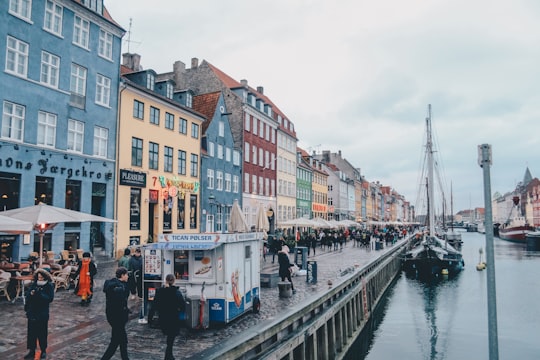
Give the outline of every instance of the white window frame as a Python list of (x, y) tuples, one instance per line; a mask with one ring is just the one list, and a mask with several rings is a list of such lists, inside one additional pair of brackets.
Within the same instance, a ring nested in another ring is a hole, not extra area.
[(244, 160), (246, 162), (250, 162), (250, 144), (247, 142), (245, 142)]
[(253, 117), (253, 130), (252, 132), (254, 135), (258, 135), (257, 128), (258, 128), (257, 124), (258, 126), (258, 119), (255, 117)]
[(31, 16), (32, 0), (10, 0), (9, 9), (9, 13), (15, 16), (23, 19), (27, 21), (31, 21)]
[(238, 166), (240, 165), (240, 152), (237, 150), (233, 150), (233, 165)]
[(98, 157), (107, 158), (107, 155), (109, 130), (106, 128), (95, 126), (94, 129), (94, 140), (93, 155)]
[(249, 173), (245, 173), (244, 176), (244, 185), (245, 191), (246, 193), (250, 193), (250, 175)]
[(26, 43), (16, 38), (7, 35), (6, 61), (5, 68), (6, 72), (19, 76), (27, 78), (28, 64), (29, 44)]
[(234, 193), (238, 193), (239, 191), (239, 176), (235, 175), (233, 175), (232, 180), (232, 190)]
[(60, 58), (53, 54), (43, 51), (42, 50), (41, 57), (41, 67), (40, 82), (54, 88), (58, 88), (59, 81), (60, 65)]
[(221, 191), (223, 190), (223, 172), (221, 171), (216, 171), (216, 190)]
[(254, 144), (252, 147), (252, 163), (256, 165), (257, 163), (257, 148)]
[(225, 160), (228, 162), (232, 161), (231, 160), (231, 149), (227, 147), (225, 149)]
[(225, 173), (225, 189), (223, 189), (227, 192), (231, 192), (231, 174), (229, 173)]
[(43, 111), (38, 111), (37, 145), (54, 148), (56, 141), (57, 115)]
[(73, 40), (73, 44), (74, 44), (83, 48), (89, 50), (90, 22), (82, 17), (75, 15), (74, 21)]
[(86, 96), (86, 89), (87, 69), (77, 64), (72, 63), (71, 68), (70, 85), (70, 89), (71, 93), (84, 97)]
[(67, 150), (71, 152), (82, 153), (83, 149), (84, 141), (84, 122), (72, 119), (68, 119), (68, 123), (67, 146)]
[(210, 189), (214, 189), (215, 183), (214, 170), (212, 169), (207, 169), (207, 188)]
[(257, 176), (253, 174), (252, 176), (251, 183), (251, 189), (252, 187), (251, 191), (252, 193), (256, 193), (257, 185)]
[(172, 84), (168, 82), (166, 84), (166, 94), (167, 98), (172, 99), (174, 94), (174, 88)]
[(259, 166), (263, 167), (264, 165), (264, 150), (261, 148), (259, 148)]
[(146, 82), (146, 86), (149, 90), (154, 91), (155, 81), (155, 76), (151, 73), (148, 72), (147, 75)]
[(208, 154), (210, 157), (214, 157), (215, 153), (215, 144), (213, 142), (209, 141), (208, 144)]
[(113, 35), (110, 33), (102, 29), (100, 29), (99, 36), (99, 41), (98, 52), (99, 56), (100, 56), (108, 60), (112, 60), (113, 52), (112, 50), (113, 46)]
[(4, 138), (18, 141), (22, 141), (23, 137), (24, 126), (25, 118), (25, 106), (18, 104), (6, 101), (4, 101), (3, 106), (2, 124), (1, 131), (1, 137)]
[(223, 146), (224, 145), (218, 144), (217, 149), (217, 158), (219, 159), (223, 159), (224, 155)]
[(111, 79), (100, 74), (96, 74), (96, 104), (103, 105), (101, 106), (109, 107), (110, 103), (110, 95), (111, 83)]
[(46, 0), (45, 8), (44, 23), (44, 29), (47, 31), (59, 36), (61, 36), (62, 32), (63, 7), (51, 0)]
[(247, 112), (245, 115), (245, 130), (249, 132), (250, 130), (250, 116)]
[(219, 123), (218, 134), (220, 137), (224, 137), (225, 126), (224, 121), (221, 121), (220, 119)]

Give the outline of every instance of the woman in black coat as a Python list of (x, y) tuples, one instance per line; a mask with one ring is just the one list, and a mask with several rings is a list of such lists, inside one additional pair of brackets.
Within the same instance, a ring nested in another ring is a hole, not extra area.
[(166, 277), (166, 281), (165, 286), (157, 289), (154, 304), (155, 309), (159, 314), (159, 325), (163, 332), (167, 337), (167, 345), (165, 355), (165, 360), (174, 360), (173, 351), (172, 351), (175, 338), (179, 334), (180, 324), (179, 313), (185, 310), (185, 301), (179, 289), (174, 285), (175, 279), (174, 275), (168, 274)]
[(37, 269), (34, 275), (33, 281), (27, 290), (26, 295), (25, 311), (28, 319), (27, 347), (30, 351), (23, 359), (35, 359), (36, 341), (39, 341), (41, 353), (40, 359), (46, 359), (47, 340), (48, 334), (49, 306), (54, 298), (54, 288), (51, 276), (45, 269)]
[(294, 294), (295, 291), (291, 276), (291, 272), (290, 268), (292, 265), (289, 258), (289, 249), (287, 245), (283, 245), (281, 249), (278, 253), (279, 273), (280, 278), (281, 276), (281, 281), (285, 281), (286, 278), (291, 284), (291, 288)]

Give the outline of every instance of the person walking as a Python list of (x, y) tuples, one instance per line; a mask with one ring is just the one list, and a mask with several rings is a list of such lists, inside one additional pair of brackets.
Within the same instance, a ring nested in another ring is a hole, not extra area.
[[(129, 261), (129, 269), (132, 273), (136, 286), (136, 293), (141, 300), (143, 296), (142, 283), (142, 276), (143, 278), (142, 269), (142, 264), (143, 266), (141, 252), (140, 248), (137, 248), (134, 253), (131, 257)], [(131, 289), (132, 299), (134, 299), (135, 291)]]
[(124, 250), (124, 254), (118, 261), (118, 267), (123, 267), (129, 270), (129, 261), (131, 257), (131, 252), (129, 248), (127, 248)]
[(46, 359), (47, 342), (48, 334), (49, 307), (54, 298), (54, 288), (51, 275), (45, 269), (37, 269), (34, 275), (33, 280), (26, 292), (25, 312), (28, 319), (27, 334), (27, 347), (29, 351), (24, 357), (24, 359), (35, 359), (36, 341), (39, 341), (40, 351), (41, 349), (40, 359)]
[(173, 346), (175, 338), (179, 334), (180, 324), (179, 313), (185, 311), (185, 301), (179, 289), (174, 285), (175, 281), (175, 276), (172, 274), (167, 274), (165, 285), (157, 290), (154, 301), (154, 306), (159, 315), (159, 324), (162, 331), (167, 336), (166, 343), (165, 360), (174, 360), (173, 351)]
[(111, 340), (101, 360), (110, 360), (119, 346), (122, 360), (129, 360), (127, 349), (128, 340), (125, 326), (128, 320), (129, 310), (127, 304), (127, 299), (129, 295), (129, 289), (127, 284), (128, 278), (128, 273), (127, 269), (123, 267), (119, 267), (116, 271), (116, 277), (105, 281), (103, 289), (106, 295), (106, 316), (107, 320), (111, 326)]
[(292, 282), (291, 273), (291, 269), (292, 264), (290, 263), (289, 254), (289, 249), (287, 245), (283, 245), (278, 252), (279, 275), (281, 277), (281, 281), (285, 281), (286, 278), (291, 284), (291, 288), (294, 294), (296, 291)]
[(97, 273), (97, 269), (95, 263), (91, 260), (91, 256), (89, 252), (84, 252), (82, 259), (78, 263), (78, 267), (74, 276), (80, 278), (75, 289), (76, 294), (81, 297), (81, 306), (87, 306), (90, 304), (93, 294), (93, 281), (94, 277)]

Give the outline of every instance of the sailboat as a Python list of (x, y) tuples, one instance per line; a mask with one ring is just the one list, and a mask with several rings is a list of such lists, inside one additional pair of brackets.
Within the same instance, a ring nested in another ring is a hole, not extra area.
[(404, 254), (402, 263), (402, 267), (405, 272), (415, 273), (418, 277), (437, 276), (441, 274), (454, 275), (460, 272), (464, 268), (464, 263), (461, 252), (448, 243), (448, 241), (437, 236), (435, 229), (434, 196), (434, 145), (432, 139), (431, 114), (431, 105), (428, 105), (428, 115), (426, 119), (426, 130), (427, 134), (425, 159), (427, 163), (427, 183), (428, 225), (427, 230), (415, 233), (415, 240), (411, 241), (411, 246)]

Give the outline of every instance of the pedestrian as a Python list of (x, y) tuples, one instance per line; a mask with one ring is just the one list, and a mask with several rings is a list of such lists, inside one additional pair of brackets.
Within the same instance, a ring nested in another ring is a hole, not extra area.
[(129, 270), (129, 261), (131, 257), (131, 255), (130, 257), (131, 252), (129, 248), (127, 248), (124, 250), (124, 254), (118, 261), (118, 267), (123, 267)]
[(173, 351), (173, 344), (176, 336), (178, 335), (180, 327), (180, 313), (185, 311), (185, 301), (178, 287), (174, 286), (175, 280), (175, 276), (169, 273), (166, 277), (165, 285), (157, 290), (154, 301), (154, 306), (159, 315), (159, 324), (162, 331), (167, 337), (166, 342), (165, 360), (174, 360)]
[[(142, 285), (142, 267), (143, 263), (142, 262), (141, 249), (137, 248), (132, 256), (129, 261), (129, 269), (132, 273), (133, 278), (135, 283), (136, 293), (141, 300), (143, 296)], [(132, 299), (136, 298), (135, 297), (135, 289), (131, 289)]]
[(87, 306), (90, 304), (93, 294), (93, 279), (97, 272), (96, 266), (92, 260), (89, 252), (84, 252), (82, 259), (78, 263), (78, 267), (74, 276), (79, 278), (75, 291), (76, 294), (81, 297), (81, 306)]
[(106, 316), (107, 320), (111, 326), (111, 340), (101, 360), (110, 360), (119, 346), (122, 360), (128, 360), (127, 344), (128, 342), (125, 326), (128, 320), (129, 310), (127, 304), (127, 299), (129, 295), (129, 289), (127, 284), (128, 278), (128, 273), (127, 269), (123, 267), (119, 267), (116, 271), (116, 277), (105, 281), (103, 289), (106, 295)]
[(289, 254), (289, 249), (287, 245), (283, 245), (278, 252), (279, 275), (281, 277), (281, 281), (285, 281), (286, 278), (291, 284), (291, 288), (294, 294), (296, 291), (292, 282), (291, 273), (291, 266), (294, 265), (290, 263)]
[(27, 347), (29, 351), (24, 357), (24, 359), (35, 359), (35, 351), (37, 346), (36, 342), (38, 340), (41, 352), (40, 359), (46, 359), (47, 342), (48, 334), (49, 306), (54, 298), (54, 288), (51, 275), (45, 269), (37, 269), (34, 275), (33, 280), (26, 292), (26, 300), (24, 309), (28, 318), (27, 335)]

